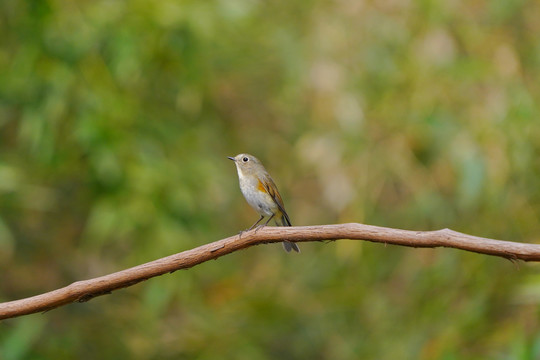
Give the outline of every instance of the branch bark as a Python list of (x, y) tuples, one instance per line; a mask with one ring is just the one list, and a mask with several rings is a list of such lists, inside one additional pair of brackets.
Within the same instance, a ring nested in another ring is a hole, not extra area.
[(252, 231), (220, 240), (121, 271), (96, 278), (76, 282), (59, 289), (24, 299), (0, 303), (0, 320), (50, 310), (69, 303), (88, 301), (95, 297), (106, 294), (118, 289), (128, 287), (145, 280), (181, 269), (187, 269), (207, 261), (216, 259), (224, 255), (258, 244), (279, 242), (285, 239), (295, 242), (302, 242), (347, 239), (360, 240), (412, 247), (449, 247), (489, 255), (502, 257), (511, 260), (540, 261), (540, 245), (503, 241), (473, 236), (446, 229), (434, 231), (412, 231), (380, 227), (355, 223), (344, 224), (297, 227), (265, 227), (257, 231)]

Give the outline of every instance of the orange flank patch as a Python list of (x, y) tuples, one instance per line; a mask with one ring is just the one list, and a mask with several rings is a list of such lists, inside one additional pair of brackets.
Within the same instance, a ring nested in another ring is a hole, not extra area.
[(266, 192), (266, 191), (262, 182), (259, 179), (258, 184), (258, 190), (262, 192)]

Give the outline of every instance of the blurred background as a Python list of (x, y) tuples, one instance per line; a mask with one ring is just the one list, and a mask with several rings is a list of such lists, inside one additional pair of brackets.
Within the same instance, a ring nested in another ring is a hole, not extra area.
[[(9, 301), (56, 289), (75, 281), (107, 274), (236, 234), (259, 218), (240, 195), (235, 167), (226, 157), (245, 151), (259, 157), (277, 182), (294, 225), (354, 222), (414, 230), (450, 229), (485, 237), (532, 243), (540, 242), (540, 108), (540, 1), (398, 1), (394, 0), (280, 1), (233, 0), (189, 1), (4, 1), (0, 5), (0, 301)], [(279, 244), (253, 247), (184, 271), (156, 278), (84, 304), (73, 304), (48, 312), (5, 321), (0, 324), (0, 358), (5, 359), (449, 359), (536, 359), (540, 357), (540, 266), (449, 249), (413, 249), (347, 240), (330, 243), (304, 243), (301, 254), (286, 254)]]

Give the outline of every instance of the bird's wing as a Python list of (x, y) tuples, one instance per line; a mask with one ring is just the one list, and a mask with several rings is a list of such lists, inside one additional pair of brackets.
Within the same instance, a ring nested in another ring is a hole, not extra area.
[(288, 225), (288, 226), (292, 226), (288, 215), (284, 207), (283, 201), (277, 188), (277, 187), (269, 175), (265, 174), (259, 181), (259, 186), (263, 185), (262, 186), (271, 197), (277, 205), (279, 209), (283, 215)]

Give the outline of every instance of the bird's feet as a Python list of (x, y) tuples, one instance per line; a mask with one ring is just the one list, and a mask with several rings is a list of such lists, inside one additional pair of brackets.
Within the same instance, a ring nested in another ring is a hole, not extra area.
[(258, 233), (256, 232), (258, 231), (262, 228), (266, 226), (265, 224), (261, 224), (261, 225), (256, 226), (254, 230), (254, 233)]
[(267, 225), (263, 224), (262, 224), (245, 230), (241, 230), (238, 234), (239, 238), (241, 238), (244, 233), (249, 232), (253, 230), (255, 234), (256, 232)]

